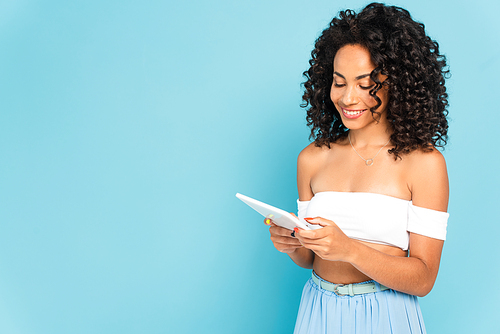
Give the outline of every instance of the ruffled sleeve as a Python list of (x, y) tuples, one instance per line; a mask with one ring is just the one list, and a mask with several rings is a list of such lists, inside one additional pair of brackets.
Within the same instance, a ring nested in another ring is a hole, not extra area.
[(310, 202), (311, 201), (301, 201), (297, 199), (298, 210), (298, 214), (297, 215), (300, 220), (304, 220), (302, 219), (306, 217), (307, 208)]
[(449, 213), (415, 206), (410, 202), (408, 212), (408, 220), (407, 231), (410, 232), (441, 240), (446, 240), (447, 224)]

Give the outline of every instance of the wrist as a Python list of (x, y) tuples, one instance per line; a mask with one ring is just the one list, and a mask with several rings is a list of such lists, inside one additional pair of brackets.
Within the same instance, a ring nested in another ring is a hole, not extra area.
[(346, 255), (344, 261), (350, 263), (354, 265), (357, 261), (357, 257), (359, 253), (359, 247), (360, 243), (353, 239), (349, 239), (349, 241), (347, 244)]
[(288, 254), (292, 261), (302, 268), (311, 269), (313, 268), (314, 257), (313, 252), (309, 250), (302, 246), (301, 246), (297, 248), (292, 252)]
[(291, 255), (295, 255), (300, 253), (301, 249), (305, 248), (302, 246), (300, 246), (296, 248), (292, 251), (287, 254)]

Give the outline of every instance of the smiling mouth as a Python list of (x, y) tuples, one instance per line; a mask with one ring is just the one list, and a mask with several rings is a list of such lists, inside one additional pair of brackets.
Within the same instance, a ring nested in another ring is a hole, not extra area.
[(359, 110), (350, 110), (342, 108), (341, 108), (343, 113), (345, 117), (350, 118), (357, 118), (361, 116), (366, 110), (367, 109)]

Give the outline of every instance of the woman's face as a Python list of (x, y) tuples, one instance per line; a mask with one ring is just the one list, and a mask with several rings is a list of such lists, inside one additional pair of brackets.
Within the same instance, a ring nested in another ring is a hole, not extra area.
[[(335, 56), (333, 66), (334, 70), (333, 79), (330, 96), (341, 117), (343, 124), (350, 129), (359, 129), (371, 124), (383, 123), (386, 118), (386, 111), (388, 100), (388, 94), (386, 86), (382, 88), (376, 93), (382, 103), (375, 111), (381, 113), (380, 121), (375, 121), (369, 108), (376, 106), (377, 102), (368, 92), (376, 85), (370, 78), (370, 74), (376, 66), (372, 61), (368, 50), (360, 45), (347, 45), (339, 49)], [(379, 79), (382, 83), (387, 77), (380, 74)]]

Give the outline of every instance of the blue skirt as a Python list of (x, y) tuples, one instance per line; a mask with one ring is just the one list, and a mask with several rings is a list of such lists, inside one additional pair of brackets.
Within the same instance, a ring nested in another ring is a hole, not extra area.
[(352, 296), (340, 296), (321, 288), (310, 278), (304, 288), (295, 327), (294, 334), (327, 334), (366, 334), (371, 333), (375, 334), (384, 333), (407, 334), (426, 333), (422, 316), (416, 296), (407, 294), (390, 289), (383, 291)]

